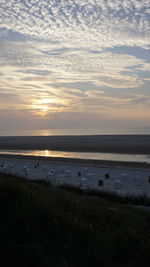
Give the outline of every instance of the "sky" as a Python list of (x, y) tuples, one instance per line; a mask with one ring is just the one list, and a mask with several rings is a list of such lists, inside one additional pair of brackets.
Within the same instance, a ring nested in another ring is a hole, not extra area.
[(11, 135), (15, 132), (22, 132), (26, 133), (32, 132), (42, 134), (61, 133), (66, 134), (70, 133), (74, 134), (129, 133), (135, 133), (150, 134), (150, 2), (145, 0), (20, 0), (0, 0), (0, 135), (6, 134)]

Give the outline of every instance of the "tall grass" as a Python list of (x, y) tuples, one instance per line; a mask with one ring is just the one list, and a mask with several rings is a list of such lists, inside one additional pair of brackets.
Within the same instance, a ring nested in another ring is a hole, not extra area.
[(135, 208), (95, 196), (90, 196), (67, 190), (52, 187), (50, 184), (38, 183), (4, 175), (0, 175), (0, 266), (6, 267), (13, 266), (60, 267), (80, 267), (119, 266), (123, 266), (138, 267), (150, 265), (150, 212)]
[(110, 192), (102, 190), (89, 189), (83, 190), (78, 187), (73, 186), (68, 184), (63, 184), (65, 185), (60, 185), (59, 188), (75, 193), (83, 195), (82, 194), (89, 196), (97, 196), (106, 200), (122, 204), (140, 205), (145, 206), (150, 206), (150, 197), (147, 196), (147, 194), (137, 195), (125, 194), (127, 195), (120, 195), (115, 192)]

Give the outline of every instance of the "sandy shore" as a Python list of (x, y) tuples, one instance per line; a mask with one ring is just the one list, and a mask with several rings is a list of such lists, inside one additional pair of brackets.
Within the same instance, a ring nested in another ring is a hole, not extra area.
[(141, 169), (150, 170), (150, 163), (136, 162), (127, 162), (119, 161), (101, 160), (83, 159), (73, 158), (53, 157), (32, 156), (31, 156), (11, 155), (0, 154), (0, 159), (4, 159), (21, 160), (27, 160), (32, 162), (32, 161), (54, 164), (58, 164), (63, 165), (61, 164), (70, 165), (77, 165), (86, 166), (112, 168), (122, 168), (131, 169), (129, 168), (136, 169)]
[(66, 184), (78, 187), (82, 189), (90, 189), (106, 191), (110, 192), (114, 192), (120, 195), (145, 195), (150, 196), (150, 166), (136, 163), (131, 163), (104, 161), (84, 160), (76, 159), (56, 158), (52, 158), (24, 156), (3, 156), (4, 157), (0, 157), (0, 172), (8, 174), (11, 174), (16, 176), (33, 180), (46, 180), (51, 182), (52, 184), (57, 185)]
[(0, 149), (18, 149), (39, 150), (44, 149), (53, 150), (63, 151), (86, 152), (94, 152), (115, 153), (138, 154), (150, 154), (150, 135), (97, 135), (93, 136), (36, 136), (4, 137), (0, 137)]

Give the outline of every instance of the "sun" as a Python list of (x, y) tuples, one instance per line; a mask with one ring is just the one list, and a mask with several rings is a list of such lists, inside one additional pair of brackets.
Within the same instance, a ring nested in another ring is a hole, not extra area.
[(42, 110), (46, 110), (45, 111), (49, 110), (49, 107), (45, 105), (41, 105), (39, 108)]
[(46, 148), (44, 151), (45, 156), (49, 156), (49, 152)]
[(66, 106), (66, 101), (62, 100), (58, 98), (42, 98), (40, 99), (35, 99), (32, 105), (33, 112), (39, 115), (40, 116), (46, 116), (48, 113), (60, 111), (64, 110), (64, 109)]
[(37, 101), (37, 104), (42, 105), (54, 103), (57, 101), (53, 99), (41, 99)]
[(50, 110), (48, 105), (37, 104), (33, 104), (32, 107), (33, 112), (39, 115), (40, 116), (46, 115), (49, 111)]

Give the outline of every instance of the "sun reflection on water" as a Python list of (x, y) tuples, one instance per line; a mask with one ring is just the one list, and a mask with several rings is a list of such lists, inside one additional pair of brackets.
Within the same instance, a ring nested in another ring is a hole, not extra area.
[(150, 156), (148, 155), (138, 155), (126, 154), (100, 153), (95, 153), (75, 152), (59, 151), (55, 151), (44, 149), (46, 150), (0, 150), (0, 154), (17, 155), (32, 156), (51, 157), (70, 158), (86, 159), (101, 160), (121, 161), (143, 162), (150, 163)]

